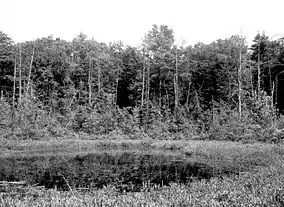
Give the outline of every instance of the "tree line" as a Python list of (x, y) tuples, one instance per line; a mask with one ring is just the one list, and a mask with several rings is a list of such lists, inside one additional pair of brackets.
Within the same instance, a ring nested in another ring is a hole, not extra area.
[(165, 25), (153, 25), (144, 38), (142, 44), (137, 47), (125, 45), (121, 42), (100, 43), (82, 33), (71, 41), (67, 41), (51, 36), (16, 44), (4, 33), (0, 31), (0, 89), (1, 93), (0, 126), (6, 134), (15, 134), (40, 137), (44, 134), (61, 134), (66, 131), (91, 135), (105, 135), (111, 133), (125, 135), (158, 137), (176, 139), (182, 137), (198, 137), (230, 139), (238, 139), (255, 134), (255, 130), (264, 129), (270, 130), (274, 126), (284, 108), (284, 101), (281, 94), (284, 83), (281, 78), (284, 68), (284, 51), (283, 38), (274, 39), (270, 38), (264, 33), (256, 35), (251, 46), (247, 45), (246, 39), (240, 35), (234, 35), (226, 39), (219, 39), (209, 44), (205, 44), (200, 42), (192, 46), (175, 44), (175, 39), (173, 31)]

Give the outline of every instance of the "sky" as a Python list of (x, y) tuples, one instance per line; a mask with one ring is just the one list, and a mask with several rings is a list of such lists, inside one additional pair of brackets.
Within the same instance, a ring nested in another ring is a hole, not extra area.
[(134, 46), (138, 46), (147, 32), (151, 29), (153, 24), (159, 25), (164, 24), (174, 31), (176, 42), (178, 45), (185, 41), (187, 45), (193, 45), (200, 41), (207, 44), (220, 38), (224, 39), (236, 34), (241, 34), (247, 38), (249, 44), (258, 32), (264, 32), (272, 38), (284, 35), (283, 11), (284, 5), (284, 0), (174, 0), (0, 0), (1, 9), (0, 12), (0, 31), (6, 33), (16, 42), (20, 42), (27, 41), (51, 35), (55, 38), (59, 38), (70, 41), (75, 37), (82, 32), (90, 38), (106, 43), (121, 40), (123, 43)]

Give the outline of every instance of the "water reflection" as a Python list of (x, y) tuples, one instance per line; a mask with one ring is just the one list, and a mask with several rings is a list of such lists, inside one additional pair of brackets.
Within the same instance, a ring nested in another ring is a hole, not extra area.
[(146, 184), (167, 185), (171, 182), (183, 183), (187, 183), (194, 179), (208, 179), (212, 177), (212, 169), (203, 164), (189, 162), (186, 158), (180, 155), (154, 154), (128, 152), (124, 152), (110, 153), (106, 152), (104, 153), (96, 153), (72, 156), (36, 156), (10, 159), (10, 161), (4, 160), (0, 166), (0, 180), (15, 181), (24, 180), (31, 184), (36, 184), (44, 186), (47, 188), (55, 188), (68, 190), (67, 181), (72, 188), (101, 188), (106, 185), (113, 185), (120, 189), (126, 190), (137, 191), (141, 189)]

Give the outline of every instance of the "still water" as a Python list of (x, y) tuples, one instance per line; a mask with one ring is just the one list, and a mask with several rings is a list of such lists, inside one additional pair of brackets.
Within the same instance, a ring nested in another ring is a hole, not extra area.
[(47, 188), (56, 188), (62, 190), (68, 190), (68, 184), (73, 188), (89, 189), (94, 188), (101, 188), (107, 185), (111, 185), (115, 186), (119, 189), (126, 191), (138, 191), (146, 185), (167, 185), (172, 182), (181, 183), (187, 183), (195, 179), (210, 179), (213, 175), (213, 169), (206, 165), (190, 161), (185, 157), (181, 155), (162, 153), (138, 152), (130, 152), (124, 151), (122, 152), (105, 152), (73, 155), (39, 156), (41, 155), (32, 156), (9, 158), (0, 158), (0, 181), (25, 181), (32, 185), (44, 186)]

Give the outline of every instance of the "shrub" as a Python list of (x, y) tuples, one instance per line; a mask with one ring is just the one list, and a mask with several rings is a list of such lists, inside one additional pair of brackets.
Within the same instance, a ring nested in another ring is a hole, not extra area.
[(0, 102), (0, 135), (3, 134), (7, 133), (7, 129), (8, 129), (11, 123), (11, 115), (12, 109), (11, 107), (5, 99), (1, 97)]

